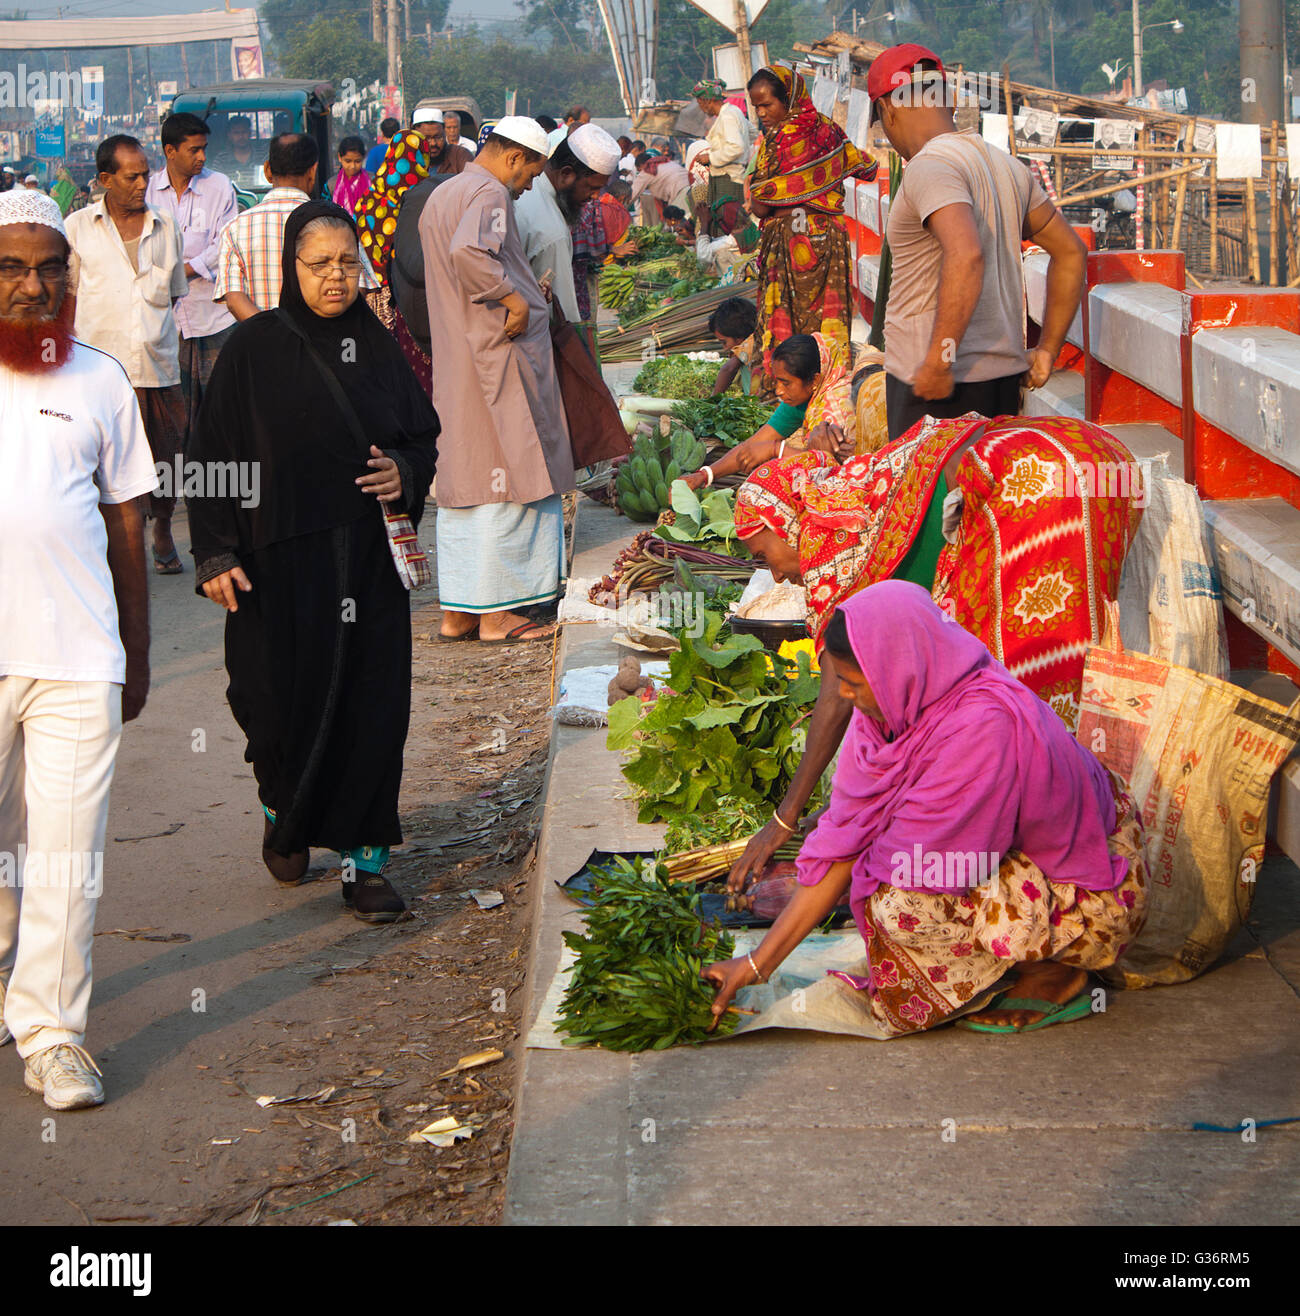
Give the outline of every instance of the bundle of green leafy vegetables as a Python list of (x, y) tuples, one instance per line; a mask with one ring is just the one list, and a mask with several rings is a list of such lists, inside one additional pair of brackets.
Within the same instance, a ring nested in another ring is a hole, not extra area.
[(686, 399), (702, 399), (711, 396), (721, 362), (694, 361), (685, 355), (667, 355), (653, 358), (640, 369), (632, 385), (632, 392), (639, 395), (657, 398)]
[(680, 480), (673, 482), (670, 493), (673, 516), (671, 523), (660, 523), (654, 531), (657, 536), (671, 542), (692, 544), (706, 551), (734, 557), (748, 556), (743, 544), (736, 536), (734, 519), (735, 491), (730, 489), (716, 489), (705, 492), (702, 498)]
[[(622, 771), (638, 797), (640, 822), (669, 821), (712, 812), (723, 800), (776, 806), (785, 793), (804, 749), (803, 722), (817, 699), (820, 678), (811, 672), (808, 655), (801, 652), (796, 665), (766, 651), (756, 636), (733, 635), (719, 646), (716, 642), (723, 620), (715, 613), (705, 612), (703, 634), (693, 638), (685, 627), (677, 633), (681, 647), (669, 660), (668, 689), (648, 708), (633, 696), (610, 707), (607, 743), (610, 749), (631, 751)], [(820, 803), (820, 789), (812, 803)]]
[(749, 396), (725, 394), (720, 397), (684, 400), (672, 409), (671, 415), (699, 438), (707, 442), (712, 439), (731, 447), (751, 437), (768, 419), (773, 409), (771, 405)]
[(676, 235), (665, 227), (657, 226), (637, 226), (633, 225), (626, 232), (636, 246), (636, 252), (627, 258), (627, 262), (636, 264), (670, 255), (682, 254), (683, 249), (676, 239)]
[[(594, 897), (582, 933), (564, 932), (564, 941), (577, 955), (570, 982), (558, 1013), (557, 1029), (567, 1034), (566, 1045), (596, 1045), (615, 1051), (642, 1051), (704, 1041), (710, 1022), (714, 990), (699, 977), (704, 965), (733, 955), (735, 946), (730, 935), (700, 921), (700, 896), (693, 886), (670, 882), (664, 869), (648, 858), (640, 868), (622, 857), (593, 870)], [(735, 1028), (739, 1016), (728, 1012), (720, 1018), (716, 1032), (725, 1033)]]

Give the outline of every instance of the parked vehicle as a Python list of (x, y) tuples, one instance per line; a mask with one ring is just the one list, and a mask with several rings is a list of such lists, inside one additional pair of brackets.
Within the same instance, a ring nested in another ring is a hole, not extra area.
[(194, 113), (211, 127), (207, 160), (208, 166), (229, 176), (236, 189), (241, 209), (256, 203), (271, 187), (264, 174), (269, 139), (283, 132), (296, 131), (312, 135), (320, 153), (316, 195), (320, 194), (334, 164), (331, 143), (331, 106), (335, 98), (333, 85), (325, 81), (278, 79), (248, 79), (183, 90), (172, 100), (170, 111)]

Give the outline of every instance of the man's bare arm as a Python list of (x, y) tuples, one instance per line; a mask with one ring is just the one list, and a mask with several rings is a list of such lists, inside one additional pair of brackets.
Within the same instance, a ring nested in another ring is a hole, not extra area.
[(1053, 204), (1048, 201), (1027, 215), (1024, 236), (1039, 244), (1049, 254), (1045, 307), (1038, 345), (1031, 354), (1028, 384), (1036, 388), (1045, 383), (1078, 308), (1085, 282), (1087, 253), (1085, 245)]
[(237, 320), (242, 322), (260, 313), (261, 309), (252, 299), (242, 292), (232, 290), (227, 292), (224, 299), (226, 307)]
[(107, 555), (119, 618), (119, 631), (126, 653), (126, 676), (123, 694), (123, 722), (134, 720), (144, 708), (150, 684), (149, 655), (150, 636), (148, 586), (145, 562), (144, 517), (140, 499), (132, 499), (120, 504), (99, 504), (106, 525), (108, 540)]

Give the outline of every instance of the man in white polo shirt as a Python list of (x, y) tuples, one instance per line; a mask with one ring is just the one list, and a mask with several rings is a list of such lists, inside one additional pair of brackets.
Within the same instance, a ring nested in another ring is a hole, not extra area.
[(58, 1111), (97, 1105), (104, 1101), (99, 1069), (83, 1047), (91, 988), (91, 954), (95, 909), (101, 886), (109, 791), (122, 723), (138, 716), (147, 698), (149, 631), (141, 498), (158, 486), (132, 383), (116, 359), (73, 338), (66, 289), (69, 244), (56, 202), (40, 193), (17, 190), (0, 195), (0, 581), (0, 898), (0, 1046), (13, 1038), (25, 1063), (25, 1085)]

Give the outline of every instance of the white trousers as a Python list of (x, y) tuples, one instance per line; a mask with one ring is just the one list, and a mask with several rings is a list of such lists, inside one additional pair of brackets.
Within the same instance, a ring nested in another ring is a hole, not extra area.
[(0, 675), (0, 979), (7, 979), (4, 1018), (22, 1057), (64, 1042), (83, 1044), (91, 992), (93, 925), (101, 885), (110, 788), (121, 731), (121, 686), (113, 683), (57, 681)]

